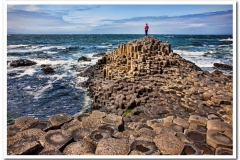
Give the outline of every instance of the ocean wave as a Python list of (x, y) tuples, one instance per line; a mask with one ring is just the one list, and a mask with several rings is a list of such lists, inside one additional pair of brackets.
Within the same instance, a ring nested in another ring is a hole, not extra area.
[(109, 48), (111, 46), (106, 45), (108, 46), (102, 45), (98, 46), (95, 47), (99, 48)]
[(210, 57), (200, 57), (202, 58), (198, 57), (191, 57), (186, 56), (182, 57), (194, 63), (201, 68), (205, 68), (214, 67), (213, 64), (216, 63), (221, 63), (221, 61), (217, 59)]
[(233, 41), (233, 39), (232, 38), (229, 38), (225, 39), (221, 39), (218, 41)]
[(226, 44), (217, 45), (220, 47), (229, 47), (230, 50), (230, 46)]
[(34, 90), (30, 91), (26, 91), (26, 93), (30, 95), (34, 95), (35, 100), (36, 99), (39, 99), (40, 97), (47, 89), (52, 88), (52, 83), (51, 83), (47, 84), (47, 85), (42, 87), (38, 90), (36, 91)]
[(167, 35), (169, 36), (165, 36), (163, 37), (170, 38), (174, 38), (174, 36), (172, 35)]
[(195, 56), (204, 55), (205, 52), (195, 52), (180, 50), (174, 50), (174, 54), (175, 53), (182, 55), (191, 55)]
[(62, 50), (64, 50), (68, 47), (64, 46), (56, 46), (57, 49)]
[(17, 48), (23, 48), (28, 46), (29, 45), (20, 44), (18, 45), (9, 45), (6, 47), (12, 49)]
[(56, 54), (60, 52), (48, 51), (43, 51), (43, 53), (50, 54)]
[(13, 68), (9, 70), (12, 71), (19, 73), (20, 74), (18, 74), (13, 78), (18, 78), (22, 77), (26, 75), (32, 76), (33, 74), (37, 72), (34, 68), (24, 68), (24, 70), (25, 71), (21, 72), (23, 70), (20, 68)]
[(71, 51), (78, 50), (79, 48), (79, 46), (70, 46), (65, 49), (67, 49)]
[(66, 48), (66, 46), (51, 46), (35, 45), (30, 45), (32, 46), (28, 45), (10, 45), (9, 44), (7, 53), (17, 53), (32, 52), (47, 51), (54, 49), (59, 49), (63, 50), (68, 49), (72, 50), (74, 48), (68, 47), (70, 48)]
[(216, 47), (216, 45), (208, 45), (208, 47)]

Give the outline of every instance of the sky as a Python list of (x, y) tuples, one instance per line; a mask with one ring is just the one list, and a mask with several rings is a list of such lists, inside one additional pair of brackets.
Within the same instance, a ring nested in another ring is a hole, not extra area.
[(24, 4), (19, 4), (15, 5), (11, 4), (7, 4), (7, 33), (10, 34), (144, 34), (144, 27), (147, 22), (149, 26), (149, 34), (233, 34), (233, 5), (223, 4), (210, 4), (212, 5), (204, 4), (199, 5), (191, 4), (129, 4), (120, 4), (116, 5), (108, 4), (102, 4), (96, 5), (92, 4), (88, 5), (82, 4), (75, 4), (71, 5), (67, 4), (40, 4), (42, 5), (32, 4), (28, 5)]

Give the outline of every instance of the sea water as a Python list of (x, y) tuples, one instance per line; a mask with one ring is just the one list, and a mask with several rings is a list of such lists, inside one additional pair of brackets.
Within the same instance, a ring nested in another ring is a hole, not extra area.
[[(124, 43), (136, 39), (143, 38), (144, 35), (137, 35), (131, 34), (125, 35), (121, 34), (95, 35), (91, 34), (73, 35), (35, 35), (9, 34), (7, 37), (7, 61), (11, 61), (21, 59), (29, 59), (38, 63), (32, 66), (16, 67), (11, 67), (8, 62), (7, 69), (7, 121), (8, 125), (13, 123), (16, 118), (26, 116), (42, 119), (47, 119), (51, 116), (60, 113), (64, 113), (73, 116), (77, 113), (82, 112), (91, 106), (91, 100), (84, 89), (76, 85), (86, 80), (86, 77), (76, 76), (82, 68), (95, 64), (99, 58), (91, 56), (103, 52), (110, 53), (117, 48), (120, 43)], [(174, 53), (180, 54), (184, 58), (191, 61), (203, 69), (210, 72), (214, 70), (213, 63), (221, 63), (233, 65), (233, 39), (232, 35), (148, 35), (155, 37), (163, 42), (169, 42)], [(44, 74), (41, 65), (51, 65), (55, 72), (48, 74)], [(85, 56), (91, 59), (91, 62), (78, 62), (78, 57)], [(224, 71), (225, 75), (233, 71)]]

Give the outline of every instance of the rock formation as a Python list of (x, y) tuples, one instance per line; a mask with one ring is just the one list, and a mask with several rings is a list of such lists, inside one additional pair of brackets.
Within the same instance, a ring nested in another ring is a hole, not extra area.
[(10, 65), (10, 66), (14, 67), (27, 66), (31, 66), (37, 64), (36, 62), (30, 60), (24, 59), (19, 59), (21, 60), (16, 60), (11, 62)]
[(81, 56), (78, 60), (78, 62), (83, 61), (91, 61), (91, 59), (83, 56)]
[(225, 64), (219, 63), (215, 63), (213, 64), (214, 66), (215, 67), (226, 70), (231, 70), (234, 68), (232, 66)]
[[(64, 114), (60, 114), (50, 117), (49, 120), (39, 120), (23, 117), (16, 120), (14, 125), (8, 126), (8, 154), (42, 154), (99, 155), (199, 155), (229, 155), (233, 154), (233, 124), (232, 120), (233, 110), (233, 86), (232, 79), (221, 73), (216, 75), (202, 70), (192, 62), (184, 59), (176, 53), (171, 50), (171, 45), (167, 42), (165, 43), (153, 37), (146, 37), (120, 44), (116, 50), (109, 54), (103, 55), (96, 65), (87, 70), (89, 79), (80, 85), (87, 87), (92, 96), (93, 102), (92, 111), (88, 113), (83, 113), (75, 117), (71, 117)], [(20, 140), (25, 144), (25, 147), (19, 146)], [(39, 133), (38, 136), (34, 133)]]

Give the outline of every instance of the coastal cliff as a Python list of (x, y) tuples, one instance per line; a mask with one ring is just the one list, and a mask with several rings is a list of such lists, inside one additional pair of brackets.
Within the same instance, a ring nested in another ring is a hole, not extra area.
[(81, 114), (74, 117), (64, 114), (58, 114), (49, 118), (48, 120), (41, 120), (28, 117), (23, 117), (16, 119), (13, 125), (8, 126), (7, 141), (7, 150), (9, 155), (34, 155), (38, 154), (45, 155), (59, 155), (63, 154), (70, 155), (178, 155), (214, 155), (231, 155), (233, 146), (233, 125), (232, 119), (233, 109), (233, 85), (232, 78), (225, 75), (217, 71), (211, 73), (204, 71), (193, 63), (183, 58), (179, 55), (171, 50), (171, 45), (167, 42), (163, 42), (153, 37), (144, 37), (144, 38), (133, 40), (129, 42), (120, 44), (112, 53), (103, 55), (101, 59), (93, 66), (81, 74), (90, 77), (87, 81), (78, 85), (88, 88), (93, 100), (93, 105), (90, 112)]

